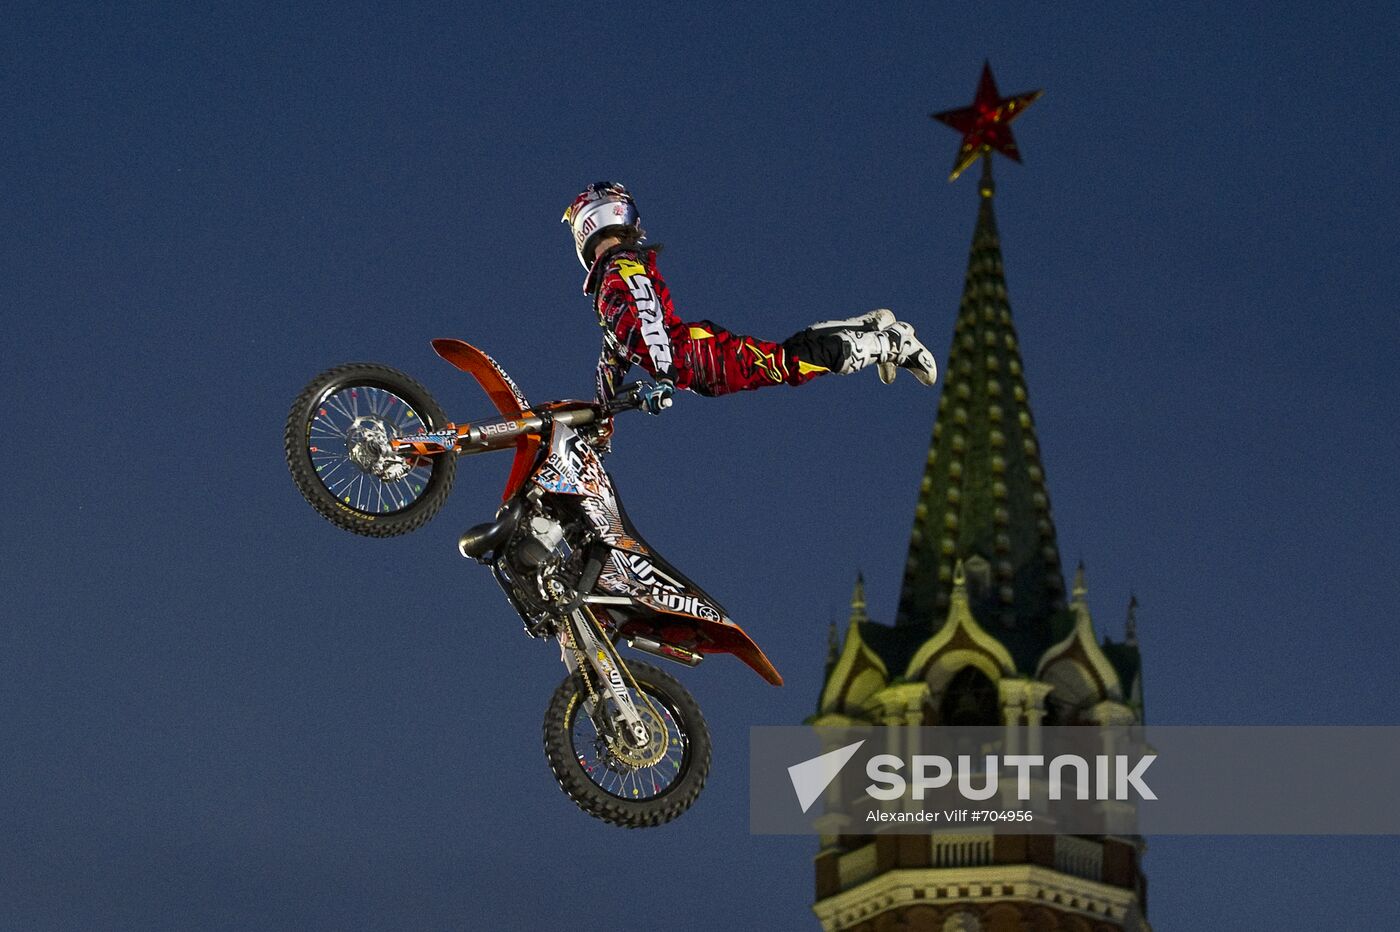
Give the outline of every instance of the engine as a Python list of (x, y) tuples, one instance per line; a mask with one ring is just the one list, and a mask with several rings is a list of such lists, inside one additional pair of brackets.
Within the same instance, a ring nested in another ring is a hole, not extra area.
[(560, 546), (565, 538), (563, 526), (551, 517), (543, 514), (536, 514), (528, 519), (517, 542), (511, 549), (509, 556), (513, 567), (523, 574), (531, 573), (540, 565), (560, 554)]

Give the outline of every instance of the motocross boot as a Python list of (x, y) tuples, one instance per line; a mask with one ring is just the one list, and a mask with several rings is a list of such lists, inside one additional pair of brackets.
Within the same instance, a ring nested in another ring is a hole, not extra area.
[(828, 331), (826, 335), (839, 341), (843, 348), (842, 357), (836, 371), (842, 374), (849, 374), (873, 364), (877, 366), (882, 380), (887, 384), (893, 380), (892, 373), (900, 367), (909, 369), (922, 384), (932, 385), (936, 379), (937, 367), (933, 356), (916, 337), (912, 326), (903, 322), (896, 322), (889, 328), (877, 331), (843, 330)]
[(894, 315), (889, 309), (879, 308), (862, 315), (842, 320), (823, 321), (812, 324), (808, 329), (813, 331), (844, 330), (876, 331), (887, 329), (897, 322)]
[[(882, 381), (893, 382), (895, 366), (908, 369), (924, 385), (931, 386), (935, 383), (937, 376), (937, 366), (933, 355), (916, 336), (913, 326), (905, 322), (898, 321), (880, 333), (889, 338), (894, 348), (889, 360), (882, 359), (880, 373)], [(885, 365), (890, 366), (888, 379), (884, 367)]]
[[(896, 323), (896, 318), (890, 309), (879, 308), (862, 315), (842, 320), (823, 321), (811, 325), (808, 329), (816, 332), (853, 331), (869, 332), (886, 330)], [(877, 371), (882, 382), (888, 384), (894, 380), (897, 365), (892, 361), (876, 361)]]
[[(889, 330), (860, 330), (842, 328), (819, 332), (824, 338), (835, 341), (840, 347), (840, 361), (834, 368), (839, 374), (850, 374), (872, 365), (881, 366), (897, 366), (900, 355), (900, 337)], [(888, 381), (882, 374), (882, 381)]]

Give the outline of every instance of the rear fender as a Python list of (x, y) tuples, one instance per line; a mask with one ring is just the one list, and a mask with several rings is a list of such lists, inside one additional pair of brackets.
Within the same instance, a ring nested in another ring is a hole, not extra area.
[(622, 634), (646, 633), (663, 642), (673, 642), (704, 654), (728, 653), (737, 657), (771, 685), (780, 686), (785, 681), (761, 649), (741, 627), (728, 619), (716, 621), (681, 612), (672, 611), (644, 603), (650, 611), (644, 619), (635, 619), (622, 625)]
[(704, 636), (698, 648), (701, 653), (728, 653), (737, 657), (770, 684), (776, 686), (784, 685), (782, 677), (761, 649), (741, 627), (728, 620), (717, 622), (699, 619), (696, 625)]

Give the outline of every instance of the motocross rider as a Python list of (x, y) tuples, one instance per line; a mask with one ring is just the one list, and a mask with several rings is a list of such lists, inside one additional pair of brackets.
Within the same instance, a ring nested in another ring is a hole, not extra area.
[(570, 226), (579, 260), (587, 271), (583, 291), (591, 297), (604, 338), (595, 381), (600, 402), (612, 399), (630, 365), (638, 364), (657, 381), (641, 390), (644, 408), (655, 415), (670, 404), (671, 393), (679, 387), (708, 397), (780, 384), (801, 385), (825, 373), (847, 374), (876, 363), (881, 381), (892, 382), (899, 366), (908, 369), (923, 385), (935, 384), (936, 362), (908, 323), (897, 321), (891, 311), (881, 308), (851, 319), (818, 322), (777, 343), (733, 333), (710, 321), (684, 322), (676, 315), (668, 288), (655, 263), (659, 246), (646, 246), (635, 202), (625, 187), (617, 182), (598, 182), (587, 187), (567, 208), (561, 220)]

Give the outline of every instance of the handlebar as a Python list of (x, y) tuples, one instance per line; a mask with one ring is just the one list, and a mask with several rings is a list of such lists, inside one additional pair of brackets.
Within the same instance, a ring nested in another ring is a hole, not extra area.
[(651, 384), (640, 382), (629, 383), (622, 388), (611, 402), (604, 406), (605, 417), (616, 411), (642, 408), (653, 414), (672, 406), (675, 387), (669, 380), (659, 380)]
[[(458, 427), (454, 441), (445, 441), (426, 436), (393, 441), (396, 448), (407, 450), (416, 448), (419, 454), (436, 452), (431, 445), (454, 447), (459, 455), (467, 455), (512, 447), (521, 437), (540, 432), (549, 421), (575, 427), (581, 427), (610, 417), (619, 412), (642, 408), (646, 402), (645, 392), (652, 387), (646, 383), (634, 382), (623, 386), (610, 402), (580, 404), (560, 410), (541, 409), (539, 413), (527, 412), (515, 417), (505, 417)], [(660, 399), (660, 408), (671, 407), (672, 399), (668, 397)], [(431, 446), (423, 448), (425, 442)]]
[[(607, 417), (621, 411), (638, 409), (644, 407), (646, 403), (646, 393), (655, 386), (640, 382), (632, 382), (625, 385), (619, 390), (611, 401), (598, 406), (602, 416)], [(659, 400), (659, 408), (664, 409), (671, 407), (673, 403), (673, 399), (669, 395)]]
[(644, 384), (640, 382), (632, 382), (626, 384), (615, 394), (613, 399), (598, 406), (604, 416), (610, 416), (615, 413), (628, 410), (634, 410), (640, 407), (642, 403), (640, 393)]

